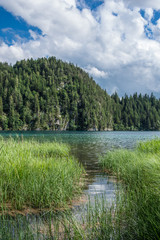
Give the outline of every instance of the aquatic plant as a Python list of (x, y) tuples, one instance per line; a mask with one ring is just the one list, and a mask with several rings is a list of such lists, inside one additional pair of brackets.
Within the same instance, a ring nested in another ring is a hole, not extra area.
[(1, 140), (0, 143), (1, 150), (0, 155), (0, 207), (1, 212), (5, 212), (9, 210), (23, 210), (27, 208), (51, 208), (53, 209), (65, 207), (66, 204), (71, 201), (76, 194), (80, 193), (82, 186), (80, 183), (84, 170), (74, 158), (70, 155), (68, 146), (54, 142), (40, 143), (36, 141), (21, 141), (11, 139), (7, 140)]
[(83, 224), (76, 222), (70, 219), (70, 230), (68, 233), (68, 239), (105, 240), (156, 240), (160, 239), (160, 164), (160, 140), (157, 139), (139, 143), (137, 147), (134, 151), (128, 150), (116, 150), (108, 153), (100, 159), (100, 164), (104, 170), (113, 174), (117, 177), (117, 181), (121, 182), (121, 187), (118, 188), (115, 201), (111, 208), (103, 198), (101, 202), (95, 200), (95, 207), (93, 208), (88, 207), (87, 215)]
[(122, 180), (123, 186), (123, 190), (119, 193), (116, 203), (116, 208), (113, 221), (114, 223), (114, 231), (117, 231), (119, 239), (143, 239), (147, 240), (160, 239), (160, 171), (160, 139), (156, 139), (145, 142), (139, 143), (135, 151), (123, 150), (116, 150), (116, 151), (107, 153), (105, 157), (101, 158), (101, 164), (104, 170), (108, 170), (115, 174), (118, 180)]
[[(48, 215), (40, 216), (36, 219), (35, 224), (27, 218), (20, 217), (15, 220), (7, 218), (6, 216), (0, 218), (0, 237), (5, 235), (6, 239), (63, 239), (86, 240), (140, 240), (156, 240), (160, 239), (160, 155), (160, 140), (156, 139), (150, 141), (138, 143), (136, 150), (122, 150), (124, 149), (109, 152), (99, 160), (104, 171), (111, 172), (116, 176), (122, 187), (118, 188), (114, 204), (111, 206), (106, 202), (105, 198), (95, 200), (95, 206), (92, 208), (89, 201), (86, 213), (82, 221), (78, 221), (73, 217), (71, 213), (65, 213), (61, 216), (50, 213)], [(55, 145), (55, 151), (52, 152), (51, 147), (48, 143), (40, 144), (32, 142), (29, 152), (33, 159), (38, 159), (43, 162), (44, 161), (43, 156), (47, 159), (53, 158), (61, 160), (67, 157), (68, 151), (67, 146), (63, 147), (63, 151), (57, 150), (59, 145)], [(22, 144), (24, 153), (27, 148), (27, 142), (26, 146)], [(11, 140), (10, 144), (16, 144), (15, 141)], [(5, 148), (3, 146), (0, 153), (2, 153)], [(55, 166), (57, 166), (57, 161), (55, 161)], [(21, 154), (16, 156), (21, 156)]]

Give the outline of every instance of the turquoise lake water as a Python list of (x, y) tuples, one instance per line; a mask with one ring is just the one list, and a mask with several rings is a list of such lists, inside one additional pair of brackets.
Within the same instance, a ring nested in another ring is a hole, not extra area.
[(160, 131), (142, 131), (138, 132), (131, 131), (133, 132), (126, 131), (120, 132), (122, 131), (116, 132), (90, 132), (66, 131), (62, 132), (46, 131), (38, 131), (14, 132), (8, 131), (6, 132), (0, 132), (0, 136), (7, 137), (11, 136), (16, 138), (19, 136), (27, 139), (31, 139), (33, 138), (42, 141), (55, 141), (66, 143), (70, 145), (72, 154), (81, 162), (88, 171), (94, 170), (97, 166), (98, 159), (100, 155), (102, 155), (106, 152), (118, 148), (126, 148), (131, 149), (135, 147), (138, 141), (143, 141), (157, 137), (160, 137)]

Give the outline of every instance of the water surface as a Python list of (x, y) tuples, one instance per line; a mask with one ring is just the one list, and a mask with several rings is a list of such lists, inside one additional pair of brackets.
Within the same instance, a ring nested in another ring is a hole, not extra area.
[(56, 141), (69, 144), (70, 145), (72, 154), (82, 163), (86, 170), (88, 174), (88, 183), (86, 189), (84, 190), (85, 194), (89, 194), (91, 197), (97, 195), (106, 194), (108, 197), (108, 199), (113, 199), (115, 186), (113, 179), (108, 176), (104, 175), (100, 170), (98, 165), (98, 161), (99, 157), (107, 152), (118, 148), (122, 148), (133, 149), (136, 145), (138, 141), (143, 141), (155, 138), (156, 137), (160, 137), (160, 131), (123, 131), (113, 132), (115, 131), (107, 132), (96, 132), (74, 131), (65, 131), (61, 132), (51, 131), (23, 131), (13, 132), (9, 131), (5, 132), (1, 131), (0, 135), (4, 137), (15, 137), (20, 136), (27, 139), (36, 139), (40, 141)]
[[(115, 191), (118, 186), (113, 176), (109, 176), (106, 174), (102, 173), (99, 167), (98, 162), (99, 157), (104, 154), (108, 151), (112, 151), (114, 149), (122, 148), (133, 149), (139, 141), (143, 141), (155, 138), (160, 137), (160, 132), (150, 131), (144, 132), (67, 132), (38, 131), (16, 132), (5, 132), (1, 131), (0, 136), (5, 138), (12, 137), (16, 138), (19, 137), (26, 139), (36, 139), (39, 141), (56, 141), (64, 143), (70, 145), (71, 151), (72, 153), (84, 167), (87, 173), (87, 183), (84, 192), (86, 198), (90, 199), (90, 203), (94, 208), (95, 200), (96, 199), (104, 198), (109, 206), (114, 203), (115, 195)], [(50, 221), (47, 217), (47, 212), (43, 215), (37, 216), (32, 215), (26, 216), (22, 218), (21, 229), (22, 233), (26, 231), (26, 229), (31, 229), (31, 233), (35, 229), (39, 228), (43, 230), (46, 229), (46, 223)], [(74, 205), (73, 211), (73, 215), (76, 219), (82, 220), (84, 214), (87, 209), (87, 201), (82, 204), (78, 204)], [(15, 237), (15, 231), (19, 231), (19, 221), (15, 217), (15, 223), (8, 225), (11, 227), (13, 236)], [(40, 233), (38, 240), (39, 239), (44, 239), (42, 233), (42, 237)]]
[(55, 141), (66, 143), (71, 146), (71, 150), (73, 154), (84, 166), (86, 170), (93, 170), (96, 168), (99, 156), (102, 155), (108, 151), (119, 148), (124, 148), (131, 149), (135, 147), (138, 141), (143, 141), (157, 137), (160, 137), (160, 131), (124, 131), (98, 132), (76, 131), (61, 131), (63, 132), (54, 131), (0, 131), (0, 136), (7, 137), (11, 137), (9, 136), (15, 137), (20, 136), (27, 139), (31, 139), (33, 138), (42, 141)]

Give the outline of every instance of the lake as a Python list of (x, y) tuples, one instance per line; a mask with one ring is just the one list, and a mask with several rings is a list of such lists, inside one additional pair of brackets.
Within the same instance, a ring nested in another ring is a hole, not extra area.
[(0, 131), (0, 136), (7, 138), (11, 136), (15, 138), (18, 136), (28, 139), (32, 139), (33, 138), (42, 141), (55, 141), (66, 143), (70, 145), (72, 154), (82, 163), (87, 171), (93, 170), (97, 167), (98, 157), (103, 154), (110, 150), (121, 148), (133, 149), (138, 141), (143, 141), (155, 138), (160, 136), (160, 131), (121, 131), (115, 132), (117, 131), (105, 132), (97, 132), (75, 131), (64, 131), (60, 132), (56, 131), (19, 131), (15, 132), (11, 131)]
[[(34, 139), (40, 141), (56, 141), (68, 144), (70, 146), (72, 154), (75, 156), (84, 167), (87, 173), (86, 185), (83, 194), (87, 197), (84, 197), (84, 202), (80, 203), (79, 202), (74, 205), (72, 211), (73, 216), (77, 220), (81, 221), (87, 210), (87, 203), (86, 199), (90, 199), (90, 204), (94, 209), (95, 199), (106, 199), (107, 204), (109, 203), (108, 207), (113, 203), (114, 205), (115, 194), (116, 188), (119, 187), (114, 177), (103, 173), (99, 167), (98, 162), (99, 157), (107, 152), (118, 148), (122, 148), (133, 149), (136, 145), (138, 141), (145, 141), (151, 139), (160, 137), (160, 132), (156, 131), (128, 132), (74, 132), (70, 131), (62, 132), (43, 131), (13, 132), (8, 132), (0, 132), (0, 136), (7, 138), (11, 137), (15, 138)], [(14, 240), (17, 233), (15, 232), (19, 233), (27, 239), (31, 239), (26, 237), (26, 231), (35, 232), (35, 229), (42, 229), (42, 235), (38, 233), (38, 238), (36, 233), (34, 239), (46, 239), (48, 238), (43, 238), (43, 232), (49, 224), (50, 220), (50, 215), (44, 214), (43, 213), (37, 216), (35, 215), (27, 215), (21, 218), (17, 217), (13, 219), (5, 222), (4, 223), (3, 218), (1, 224), (4, 225), (8, 232), (10, 232)], [(23, 237), (20, 239), (24, 239)]]
[(106, 195), (109, 201), (113, 199), (115, 190), (114, 178), (103, 174), (100, 170), (98, 165), (98, 161), (99, 157), (109, 151), (114, 149), (121, 148), (133, 149), (136, 145), (138, 141), (143, 141), (155, 138), (160, 136), (160, 131), (123, 131), (114, 132), (116, 131), (107, 132), (103, 132), (69, 131), (57, 132), (51, 131), (35, 131), (17, 132), (5, 131), (0, 133), (0, 135), (6, 138), (11, 136), (15, 138), (19, 136), (22, 138), (30, 139), (34, 138), (40, 141), (56, 141), (69, 144), (70, 145), (72, 154), (82, 163), (88, 174), (87, 183), (84, 193), (92, 197), (92, 196), (104, 194)]

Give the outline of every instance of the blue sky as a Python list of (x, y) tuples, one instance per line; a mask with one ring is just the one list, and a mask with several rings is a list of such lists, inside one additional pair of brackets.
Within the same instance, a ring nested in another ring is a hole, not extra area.
[[(33, 39), (29, 32), (30, 29), (40, 35), (42, 35), (42, 31), (38, 28), (29, 24), (20, 16), (15, 16), (11, 13), (6, 10), (2, 7), (0, 7), (0, 38), (2, 42), (3, 40), (6, 44), (11, 45), (15, 43), (13, 42), (20, 41), (28, 41), (32, 39)], [(93, 11), (95, 11), (97, 7), (98, 7), (104, 3), (104, 1), (98, 0), (86, 0), (80, 9), (83, 9), (84, 6), (87, 7)], [(151, 20), (152, 24), (156, 25), (158, 20), (160, 19), (160, 10), (156, 11), (157, 10), (154, 10), (154, 14)], [(148, 38), (152, 38), (154, 37), (151, 29), (146, 25), (145, 31)], [(141, 16), (145, 19), (146, 19), (145, 14), (145, 9), (141, 9), (140, 12)], [(114, 11), (113, 14), (115, 14)]]
[[(42, 31), (38, 28), (29, 24), (20, 16), (16, 16), (6, 10), (2, 7), (0, 7), (0, 38), (2, 42), (3, 40), (6, 44), (11, 45), (15, 42), (18, 41), (28, 41), (32, 39), (32, 38), (29, 32), (30, 29), (37, 33), (37, 34), (42, 35)], [(104, 1), (102, 0), (86, 0), (81, 4), (81, 8), (79, 5), (79, 9), (81, 10), (85, 7), (87, 7), (93, 11), (95, 11), (97, 7), (104, 3)]]
[(79, 2), (81, 6), (80, 9), (83, 9), (83, 7), (87, 7), (92, 10), (94, 10), (99, 6), (103, 4), (105, 2), (102, 0), (85, 0), (83, 1), (78, 1), (78, 4)]
[(18, 41), (27, 41), (32, 39), (31, 35), (29, 33), (29, 29), (30, 29), (38, 33), (38, 34), (42, 34), (41, 30), (38, 28), (27, 24), (23, 18), (19, 16), (15, 16), (11, 13), (7, 11), (2, 7), (0, 7), (0, 38), (2, 42), (3, 40), (6, 44), (11, 45), (15, 42)]
[(121, 96), (125, 93), (131, 94), (135, 92), (149, 93), (154, 92), (156, 96), (160, 96), (160, 13), (159, 0), (150, 1), (136, 0), (63, 0), (40, 0), (29, 1), (21, 0), (0, 0), (0, 61), (14, 64), (17, 60), (42, 57), (53, 56), (78, 65), (84, 69), (105, 89), (111, 94), (116, 90)]

